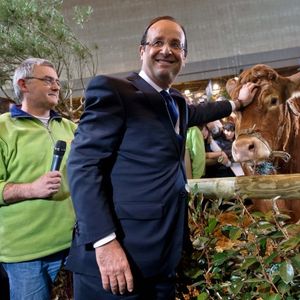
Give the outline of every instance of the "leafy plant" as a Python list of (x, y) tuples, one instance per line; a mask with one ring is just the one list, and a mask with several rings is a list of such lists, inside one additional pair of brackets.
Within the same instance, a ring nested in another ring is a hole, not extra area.
[[(29, 57), (39, 57), (48, 59), (55, 64), (58, 74), (61, 78), (63, 84), (60, 96), (61, 104), (59, 108), (64, 115), (72, 119), (76, 118), (76, 114), (81, 108), (82, 104), (81, 99), (74, 106), (73, 99), (73, 92), (74, 88), (79, 88), (84, 89), (84, 82), (83, 78), (95, 75), (96, 66), (95, 61), (95, 56), (89, 48), (80, 42), (65, 21), (64, 17), (61, 12), (63, 1), (59, 0), (44, 1), (42, 0), (0, 0), (0, 88), (5, 95), (9, 98), (9, 93), (11, 78), (16, 67), (25, 59)], [(92, 13), (93, 9), (89, 6), (74, 6), (74, 19), (75, 23), (82, 27)]]
[(277, 300), (282, 299), (291, 300), (300, 299), (300, 224), (288, 224), (288, 217), (274, 212), (266, 214), (258, 212), (251, 213), (240, 198), (228, 201), (222, 199), (216, 200), (210, 200), (203, 198), (197, 187), (190, 193), (189, 208), (189, 226), (192, 245), (191, 250), (185, 255), (178, 273), (177, 300), (189, 299), (204, 300), (208, 299), (261, 300)]

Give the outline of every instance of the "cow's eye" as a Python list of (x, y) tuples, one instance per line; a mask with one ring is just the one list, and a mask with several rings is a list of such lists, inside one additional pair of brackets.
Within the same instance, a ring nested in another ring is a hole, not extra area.
[(272, 107), (273, 106), (277, 105), (278, 99), (276, 98), (271, 98), (271, 99), (270, 103)]

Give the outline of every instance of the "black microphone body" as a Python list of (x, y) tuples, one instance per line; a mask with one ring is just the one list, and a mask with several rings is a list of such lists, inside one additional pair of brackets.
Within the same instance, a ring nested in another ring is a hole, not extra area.
[(53, 158), (51, 166), (50, 171), (59, 171), (60, 167), (64, 154), (66, 150), (66, 142), (61, 140), (58, 140), (55, 145), (54, 150)]

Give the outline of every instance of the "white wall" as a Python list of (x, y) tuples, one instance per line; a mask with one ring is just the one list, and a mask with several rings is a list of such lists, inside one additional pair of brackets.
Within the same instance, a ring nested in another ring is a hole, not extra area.
[(178, 19), (186, 28), (189, 46), (188, 63), (177, 81), (202, 79), (238, 73), (240, 69), (256, 63), (265, 63), (278, 67), (300, 64), (300, 0), (84, 0), (65, 0), (63, 13), (72, 25), (70, 11), (74, 5), (84, 4), (93, 6), (94, 11), (91, 21), (85, 25), (84, 30), (75, 29), (78, 37), (88, 45), (98, 44), (99, 48), (97, 53), (99, 59), (98, 74), (115, 74), (120, 76), (131, 71), (139, 69), (140, 64), (138, 52), (138, 46), (145, 27), (152, 18), (162, 15), (170, 15)]

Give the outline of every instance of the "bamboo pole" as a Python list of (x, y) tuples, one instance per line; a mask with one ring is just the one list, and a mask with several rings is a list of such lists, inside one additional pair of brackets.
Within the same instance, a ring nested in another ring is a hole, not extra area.
[(272, 199), (278, 196), (283, 199), (296, 199), (300, 200), (300, 173), (298, 174), (263, 175), (257, 176), (246, 176), (200, 179), (189, 179), (188, 182), (189, 189), (196, 189), (205, 196), (211, 198), (218, 198), (229, 199), (237, 196), (255, 199)]

